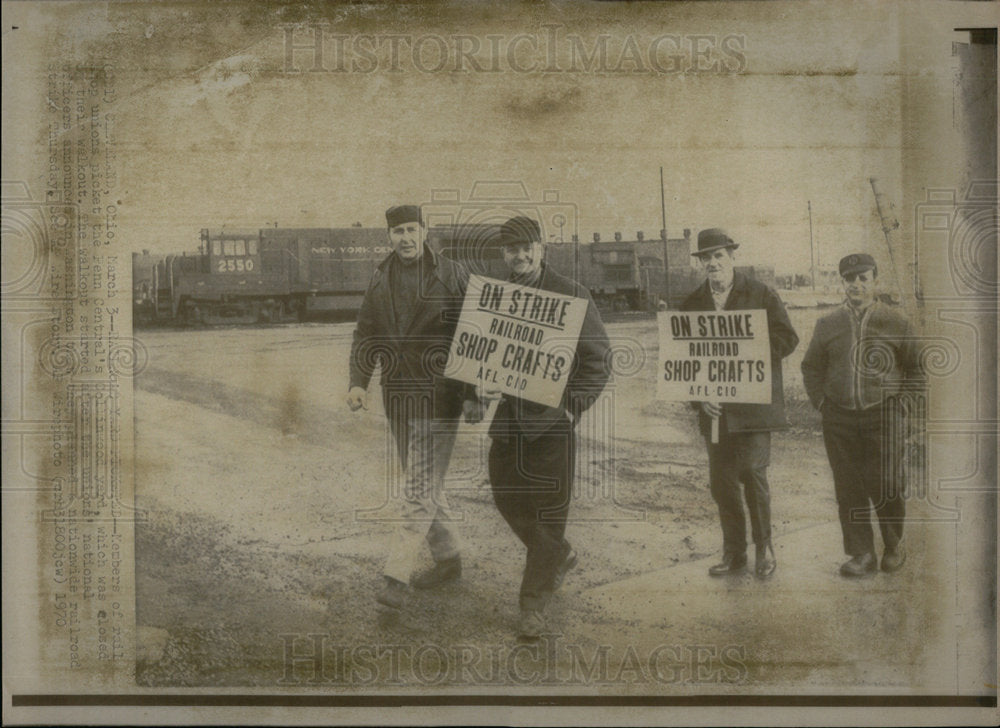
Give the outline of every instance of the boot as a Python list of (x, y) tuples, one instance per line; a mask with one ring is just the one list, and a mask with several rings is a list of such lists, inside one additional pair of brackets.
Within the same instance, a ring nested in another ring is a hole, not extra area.
[(461, 575), (462, 570), (460, 555), (455, 557), (437, 562), (431, 567), (415, 575), (411, 580), (411, 585), (418, 589), (430, 589), (451, 581), (457, 580)]
[(888, 573), (896, 572), (904, 565), (906, 558), (906, 551), (901, 543), (894, 548), (886, 547), (883, 556), (881, 566), (882, 570)]
[(521, 612), (517, 630), (517, 635), (520, 640), (525, 641), (537, 641), (545, 629), (545, 623), (541, 610), (526, 609), (522, 609)]
[(712, 576), (723, 576), (741, 573), (745, 569), (747, 562), (747, 558), (745, 553), (740, 554), (736, 553), (725, 553), (721, 563), (714, 565), (709, 568), (709, 574)]
[(840, 572), (842, 576), (853, 578), (861, 577), (878, 569), (878, 562), (873, 553), (868, 552), (854, 557), (840, 567)]
[(404, 583), (390, 577), (385, 577), (385, 583), (381, 591), (377, 594), (376, 601), (380, 604), (391, 609), (398, 610), (404, 606), (407, 596), (407, 588)]
[(756, 545), (755, 576), (760, 579), (767, 579), (773, 574), (776, 569), (776, 560), (773, 549), (769, 541)]

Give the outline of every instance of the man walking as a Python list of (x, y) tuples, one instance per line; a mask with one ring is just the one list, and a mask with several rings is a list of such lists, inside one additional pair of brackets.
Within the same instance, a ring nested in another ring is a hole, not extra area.
[(574, 473), (576, 443), (574, 429), (582, 413), (594, 403), (609, 379), (608, 359), (609, 341), (596, 306), (585, 288), (544, 265), (539, 223), (528, 217), (513, 217), (501, 226), (500, 237), (503, 257), (514, 283), (588, 300), (587, 311), (560, 406), (552, 407), (505, 395), (497, 409), (489, 432), (493, 440), (489, 456), (489, 474), (495, 503), (508, 524), (526, 548), (526, 559), (519, 595), (520, 616), (517, 635), (524, 640), (537, 640), (545, 628), (543, 611), (578, 557), (565, 537)]
[[(746, 520), (740, 486), (742, 482), (756, 550), (755, 575), (762, 580), (770, 577), (776, 569), (776, 558), (772, 547), (769, 485), (766, 473), (770, 458), (771, 431), (787, 428), (784, 408), (781, 361), (795, 349), (799, 339), (776, 292), (764, 284), (734, 271), (734, 251), (738, 246), (723, 229), (713, 228), (699, 232), (697, 252), (693, 253), (705, 270), (706, 280), (682, 303), (681, 310), (692, 311), (766, 309), (771, 361), (771, 404), (758, 404), (698, 402), (700, 428), (707, 442), (711, 493), (718, 507), (723, 535), (723, 559), (708, 570), (711, 576), (741, 573), (747, 565)], [(712, 418), (718, 418), (719, 443), (712, 443), (710, 435)]]
[(851, 557), (839, 570), (844, 577), (860, 577), (878, 569), (871, 518), (872, 503), (878, 519), (884, 546), (882, 570), (893, 573), (902, 567), (906, 558), (902, 537), (905, 508), (901, 483), (887, 482), (883, 465), (883, 438), (885, 434), (884, 398), (895, 393), (904, 378), (920, 378), (919, 351), (912, 327), (900, 313), (876, 298), (877, 266), (870, 254), (860, 253), (845, 256), (838, 266), (846, 297), (845, 304), (819, 319), (801, 366), (806, 390), (812, 404), (821, 411), (824, 441), (833, 474), (845, 553)]
[(425, 246), (425, 232), (419, 206), (405, 205), (390, 208), (386, 213), (389, 240), (394, 251), (377, 267), (360, 308), (350, 356), (350, 387), (346, 402), (353, 412), (366, 405), (366, 391), (377, 361), (381, 366), (381, 382), (385, 411), (405, 475), (402, 522), (392, 540), (384, 573), (385, 584), (377, 596), (378, 603), (395, 610), (404, 605), (420, 542), (426, 539), (435, 563), (432, 569), (413, 577), (413, 587), (430, 588), (461, 576), (460, 552), (442, 483), (454, 445), (459, 417), (464, 411), (469, 422), (481, 420), (482, 410), (470, 386), (442, 377), (445, 358), (459, 316), (468, 279), (468, 271)]

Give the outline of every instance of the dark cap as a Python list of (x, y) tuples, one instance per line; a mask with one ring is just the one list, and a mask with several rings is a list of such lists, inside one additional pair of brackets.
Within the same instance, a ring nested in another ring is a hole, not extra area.
[(414, 205), (400, 205), (391, 207), (385, 212), (387, 224), (390, 229), (402, 224), (410, 222), (417, 222), (422, 224), (422, 218), (420, 206)]
[(735, 249), (739, 247), (724, 229), (718, 228), (712, 228), (699, 231), (697, 241), (698, 249), (690, 255), (697, 256), (713, 252), (719, 249), (728, 248)]
[(851, 273), (855, 273), (867, 270), (873, 270), (877, 273), (877, 267), (875, 262), (871, 255), (864, 253), (856, 253), (844, 257), (840, 260), (839, 267), (839, 272), (841, 276)]
[(525, 216), (518, 216), (509, 219), (500, 226), (499, 245), (505, 245), (536, 242), (541, 242), (541, 232), (539, 223), (533, 219)]

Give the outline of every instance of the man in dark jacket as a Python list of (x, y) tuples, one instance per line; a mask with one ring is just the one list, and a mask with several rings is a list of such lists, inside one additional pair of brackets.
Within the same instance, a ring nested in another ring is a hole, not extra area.
[(609, 379), (608, 338), (596, 307), (586, 288), (544, 266), (539, 223), (527, 217), (514, 217), (501, 226), (500, 239), (511, 282), (588, 300), (587, 310), (560, 406), (553, 407), (505, 395), (498, 407), (489, 431), (493, 441), (489, 456), (489, 473), (494, 499), (499, 511), (528, 551), (519, 594), (520, 617), (517, 635), (526, 640), (536, 640), (544, 630), (543, 610), (578, 557), (564, 536), (574, 478), (575, 446), (574, 428), (583, 412), (595, 402)]
[(482, 411), (471, 387), (445, 378), (442, 373), (467, 286), (468, 272), (456, 263), (438, 255), (425, 245), (421, 212), (418, 206), (402, 205), (386, 211), (389, 239), (394, 250), (376, 269), (360, 309), (350, 356), (350, 387), (346, 402), (353, 412), (365, 406), (367, 388), (377, 363), (381, 366), (381, 383), (386, 415), (406, 477), (400, 526), (394, 537), (384, 572), (385, 584), (376, 601), (395, 610), (403, 606), (421, 540), (427, 539), (435, 567), (412, 578), (414, 587), (429, 588), (461, 576), (460, 554), (442, 482), (453, 448), (460, 415), (465, 411), (467, 421), (479, 421)]
[[(709, 569), (710, 575), (719, 576), (742, 572), (747, 562), (746, 520), (740, 490), (742, 482), (756, 550), (755, 575), (766, 579), (776, 570), (776, 560), (771, 541), (769, 485), (767, 479), (772, 431), (787, 427), (784, 408), (781, 361), (795, 349), (799, 339), (776, 292), (764, 284), (735, 272), (733, 251), (739, 246), (723, 229), (715, 228), (701, 231), (698, 236), (698, 249), (694, 254), (706, 270), (706, 280), (681, 305), (683, 311), (739, 310), (766, 309), (770, 342), (772, 390), (771, 404), (716, 403), (698, 402), (700, 426), (708, 447), (711, 492), (718, 506), (723, 534), (723, 560)], [(712, 418), (719, 419), (719, 443), (712, 444), (710, 436)]]
[(893, 573), (903, 566), (906, 556), (902, 543), (904, 508), (902, 483), (890, 482), (883, 465), (884, 402), (898, 391), (904, 379), (921, 379), (919, 351), (911, 324), (900, 313), (876, 298), (877, 267), (871, 255), (859, 253), (844, 257), (838, 264), (847, 301), (817, 321), (814, 334), (801, 365), (805, 389), (813, 405), (822, 412), (823, 436), (834, 479), (845, 552), (851, 557), (839, 570), (844, 577), (859, 577), (878, 569), (871, 519), (872, 503), (877, 514), (884, 545), (882, 570)]

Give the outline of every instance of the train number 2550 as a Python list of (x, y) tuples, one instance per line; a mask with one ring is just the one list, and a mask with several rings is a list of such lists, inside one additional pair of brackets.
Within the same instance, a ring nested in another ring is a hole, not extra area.
[(250, 258), (227, 258), (218, 260), (217, 272), (251, 272), (254, 268), (254, 261)]

